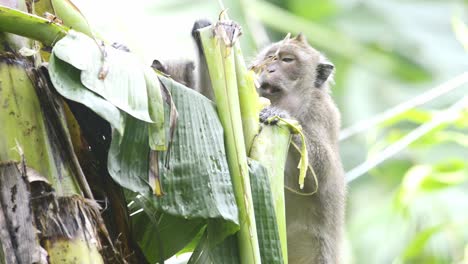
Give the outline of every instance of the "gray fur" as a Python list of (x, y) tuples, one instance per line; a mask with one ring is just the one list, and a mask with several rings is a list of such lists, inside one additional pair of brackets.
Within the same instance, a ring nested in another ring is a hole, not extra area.
[(203, 51), (202, 45), (200, 39), (198, 30), (204, 27), (211, 25), (210, 21), (202, 19), (195, 22), (192, 29), (191, 34), (196, 46), (198, 55), (197, 73), (194, 72), (195, 66), (194, 62), (189, 60), (171, 60), (162, 62), (154, 59), (152, 67), (168, 75), (176, 81), (186, 85), (188, 87), (197, 91), (210, 99), (214, 97), (211, 85), (208, 69)]
[[(301, 196), (290, 191), (285, 190), (288, 249), (288, 259), (290, 264), (336, 264), (340, 263), (341, 248), (343, 233), (345, 205), (345, 186), (344, 175), (338, 149), (338, 136), (340, 124), (340, 114), (329, 93), (329, 84), (332, 80), (333, 67), (324, 56), (308, 45), (304, 37), (300, 36), (273, 44), (262, 51), (254, 62), (254, 67), (263, 64), (259, 78), (260, 86), (259, 91), (260, 95), (269, 99), (272, 103), (271, 107), (282, 109), (298, 120), (302, 126), (306, 139), (309, 157), (309, 162), (312, 166), (318, 178), (318, 192), (310, 196)], [(299, 160), (298, 152), (291, 148), (289, 152), (285, 172), (285, 185), (301, 192), (309, 193), (316, 189), (312, 174), (308, 172), (303, 190), (299, 190), (297, 165)], [(293, 140), (300, 146), (299, 138), (295, 136)]]
[(173, 60), (167, 60), (163, 62), (159, 60), (153, 60), (152, 67), (168, 75), (174, 80), (190, 88), (194, 88), (195, 84), (195, 78), (194, 73), (195, 65), (193, 61), (181, 59), (177, 59)]

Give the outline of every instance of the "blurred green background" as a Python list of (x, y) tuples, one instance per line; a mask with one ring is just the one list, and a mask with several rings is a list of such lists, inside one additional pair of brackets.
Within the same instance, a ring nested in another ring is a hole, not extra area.
[[(451, 91), (438, 96), (429, 102), (398, 114), (393, 114), (384, 122), (370, 125), (357, 134), (341, 141), (342, 160), (347, 173), (362, 163), (371, 165), (361, 174), (347, 174), (354, 179), (349, 182), (347, 212), (346, 263), (370, 264), (381, 263), (468, 263), (468, 113), (467, 104), (468, 84), (463, 84)], [(467, 83), (468, 77), (455, 78), (468, 70), (468, 28), (468, 2), (460, 0), (274, 0), (267, 1), (223, 0), (231, 18), (242, 23), (244, 34), (241, 40), (245, 56), (250, 58), (267, 43), (282, 39), (288, 31), (292, 33), (304, 32), (312, 45), (326, 54), (336, 67), (333, 95), (341, 111), (343, 129), (360, 124), (386, 110), (406, 102), (450, 80)], [(194, 47), (190, 35), (191, 26), (196, 19), (205, 18), (216, 19), (221, 7), (217, 0), (164, 0), (102, 1), (81, 0), (74, 1), (88, 18), (89, 22), (110, 40), (127, 44), (132, 50), (138, 52), (149, 66), (154, 59), (194, 58)], [(409, 133), (421, 126), (428, 129), (415, 136), (408, 147), (401, 143)], [(383, 156), (382, 152), (388, 147), (398, 150), (399, 145), (405, 147), (394, 155)], [(380, 158), (384, 161), (376, 166), (364, 162)], [(455, 110), (443, 112), (455, 104)]]

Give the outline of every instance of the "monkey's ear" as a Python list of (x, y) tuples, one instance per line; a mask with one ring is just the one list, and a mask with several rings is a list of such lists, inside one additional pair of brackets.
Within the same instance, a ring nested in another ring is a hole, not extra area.
[(161, 72), (166, 72), (167, 69), (166, 68), (164, 64), (160, 61), (156, 59), (154, 60), (153, 61), (151, 67)]
[(195, 63), (192, 61), (187, 61), (189, 62), (185, 62), (186, 72), (189, 72), (194, 71), (195, 67)]
[(306, 43), (307, 43), (307, 40), (305, 36), (301, 31), (294, 39), (295, 40), (299, 42)]
[(332, 64), (328, 63), (322, 63), (317, 65), (316, 74), (315, 87), (318, 88), (322, 86), (328, 79), (333, 71), (334, 67)]

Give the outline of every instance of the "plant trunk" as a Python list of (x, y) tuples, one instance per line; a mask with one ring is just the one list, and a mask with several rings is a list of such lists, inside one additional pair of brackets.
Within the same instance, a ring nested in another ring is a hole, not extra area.
[[(52, 90), (46, 75), (35, 67), (38, 57), (38, 53), (30, 57), (23, 57), (18, 53), (22, 47), (31, 49), (30, 40), (14, 35), (0, 32), (0, 103), (1, 107), (0, 116), (0, 179), (0, 263), (124, 263), (123, 259), (111, 261), (102, 257), (106, 245), (108, 255), (119, 256), (114, 251), (99, 211), (99, 205), (95, 203), (86, 179), (73, 149), (64, 113), (63, 102)], [(25, 5), (10, 1), (0, 1), (0, 4), (7, 4), (14, 9)], [(2, 24), (1, 31), (8, 25)]]

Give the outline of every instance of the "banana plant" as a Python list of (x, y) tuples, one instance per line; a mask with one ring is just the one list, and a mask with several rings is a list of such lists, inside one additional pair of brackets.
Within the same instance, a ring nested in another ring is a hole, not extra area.
[[(0, 241), (1, 263), (86, 263), (160, 263), (179, 252), (194, 252), (190, 263), (218, 263), (220, 259), (238, 263), (283, 263), (286, 255), (284, 233), (279, 235), (277, 224), (284, 215), (270, 188), (271, 173), (282, 170), (281, 166), (267, 169), (270, 164), (257, 155), (262, 164), (247, 158), (253, 148), (260, 127), (257, 119), (260, 108), (251, 73), (246, 69), (238, 43), (227, 45), (211, 35), (216, 28), (205, 29), (205, 36), (212, 36), (203, 44), (213, 45), (216, 54), (208, 63), (213, 84), (221, 84), (215, 103), (144, 65), (136, 54), (114, 48), (93, 31), (79, 10), (71, 2), (51, 0), (29, 5), (0, 6), (0, 38), (4, 44), (0, 50), (0, 117), (2, 137), (0, 141), (0, 200), (2, 204)], [(216, 75), (216, 65), (223, 69), (222, 75)], [(286, 150), (289, 138), (287, 133), (283, 138)], [(35, 15), (50, 12), (45, 19)], [(283, 152), (279, 162), (284, 164)], [(274, 182), (283, 176), (277, 174)]]

